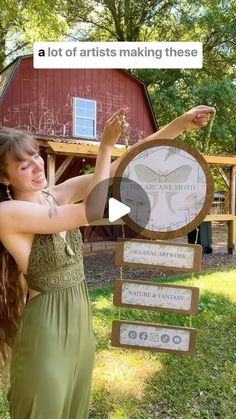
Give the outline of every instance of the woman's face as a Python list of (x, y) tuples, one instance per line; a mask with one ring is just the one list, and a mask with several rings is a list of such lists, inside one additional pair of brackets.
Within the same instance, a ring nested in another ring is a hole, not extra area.
[(22, 193), (33, 192), (41, 190), (46, 187), (47, 181), (45, 177), (44, 168), (44, 162), (42, 158), (39, 154), (31, 155), (25, 155), (21, 161), (16, 161), (9, 153), (6, 158), (6, 170), (8, 177), (6, 180), (9, 186), (10, 186), (14, 193)]

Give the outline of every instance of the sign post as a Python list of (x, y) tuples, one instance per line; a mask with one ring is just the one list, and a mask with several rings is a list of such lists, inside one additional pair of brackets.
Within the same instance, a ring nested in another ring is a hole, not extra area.
[[(129, 227), (140, 235), (153, 240), (141, 239), (118, 239), (115, 257), (116, 264), (121, 267), (121, 279), (115, 281), (114, 306), (173, 312), (174, 313), (197, 314), (198, 309), (199, 289), (195, 287), (188, 287), (177, 285), (169, 285), (153, 282), (128, 280), (123, 279), (122, 266), (137, 267), (158, 268), (186, 272), (199, 272), (201, 268), (201, 246), (166, 241), (162, 240), (174, 239), (190, 232), (201, 223), (209, 211), (213, 198), (213, 179), (209, 168), (203, 157), (195, 150), (175, 140), (151, 140), (135, 147), (127, 154), (121, 162), (115, 175), (113, 189), (114, 197), (125, 205), (131, 206), (131, 211), (122, 218)], [(157, 324), (122, 321), (113, 321), (112, 332), (112, 346), (167, 352), (191, 356), (195, 354), (196, 329)]]

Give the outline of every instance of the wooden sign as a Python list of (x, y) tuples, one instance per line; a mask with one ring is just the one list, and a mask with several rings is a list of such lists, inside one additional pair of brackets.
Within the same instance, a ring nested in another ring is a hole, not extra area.
[(145, 323), (122, 321), (118, 321), (114, 320), (112, 326), (112, 346), (133, 349), (139, 349), (163, 352), (167, 352), (186, 355), (194, 355), (195, 351), (196, 334), (196, 330), (192, 328), (178, 327), (159, 324)]
[[(202, 222), (209, 211), (213, 198), (213, 178), (208, 164), (200, 154), (189, 146), (176, 140), (151, 140), (134, 147), (124, 156), (115, 174), (113, 185), (113, 197), (132, 208), (130, 213), (121, 218), (131, 229), (148, 238), (157, 239), (168, 239), (182, 236), (193, 230)], [(142, 196), (147, 194), (147, 199)], [(150, 210), (147, 220), (147, 212)]]
[(115, 280), (115, 287), (113, 302), (115, 306), (122, 307), (140, 308), (145, 309), (162, 311), (175, 312), (187, 314), (197, 314), (198, 310), (199, 288), (195, 287), (187, 287), (176, 285), (164, 285), (159, 283), (142, 281), (128, 280)]
[(188, 272), (199, 272), (201, 268), (202, 247), (200, 245), (173, 243), (160, 241), (154, 242), (156, 241), (133, 239), (128, 240), (126, 239), (118, 239), (115, 254), (115, 263), (119, 266), (123, 265), (133, 267), (145, 267), (149, 268), (152, 267), (156, 268), (160, 267), (177, 271)]

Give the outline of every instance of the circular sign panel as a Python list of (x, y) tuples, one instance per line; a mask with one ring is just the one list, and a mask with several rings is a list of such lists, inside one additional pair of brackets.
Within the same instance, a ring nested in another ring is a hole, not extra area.
[(182, 236), (196, 228), (203, 220), (209, 211), (213, 198), (213, 179), (208, 165), (205, 160), (198, 152), (187, 145), (175, 140), (150, 140), (132, 148), (122, 160), (115, 174), (113, 186), (113, 196), (124, 204), (131, 207), (131, 212), (122, 218), (129, 227), (145, 237), (156, 239), (168, 239)]

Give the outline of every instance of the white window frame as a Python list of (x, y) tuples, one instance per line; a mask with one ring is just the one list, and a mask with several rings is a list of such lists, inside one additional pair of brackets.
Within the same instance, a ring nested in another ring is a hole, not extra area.
[[(97, 140), (97, 132), (96, 127), (97, 129), (97, 122), (96, 124), (97, 118), (97, 105), (96, 100), (93, 100), (80, 97), (73, 97), (73, 135), (74, 137), (85, 138), (90, 139)], [(78, 100), (82, 100), (84, 101), (91, 102), (95, 103), (95, 116), (94, 118), (90, 117), (86, 117), (77, 115), (76, 112), (76, 104)], [(76, 130), (76, 122), (77, 118), (81, 118), (94, 121), (94, 135), (92, 136), (85, 135), (77, 133)]]

